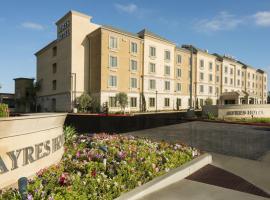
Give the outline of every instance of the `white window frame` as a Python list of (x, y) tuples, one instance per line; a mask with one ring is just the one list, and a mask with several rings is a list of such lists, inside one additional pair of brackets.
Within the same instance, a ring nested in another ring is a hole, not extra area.
[(176, 90), (177, 92), (181, 92), (182, 91), (182, 87), (181, 83), (177, 82), (179, 83), (176, 83)]
[[(171, 59), (171, 51), (167, 49), (165, 50), (164, 51), (164, 60), (166, 61), (170, 61)], [(167, 53), (168, 51), (169, 58), (167, 58)]]
[[(131, 54), (137, 54), (138, 52), (138, 43), (134, 41), (130, 41), (130, 50)], [(132, 45), (133, 43), (136, 44), (136, 52), (133, 52)]]
[[(137, 89), (138, 87), (138, 79), (135, 77), (131, 77), (130, 80), (130, 88), (133, 89)], [(136, 79), (136, 83), (135, 87), (133, 87), (133, 83), (132, 85), (134, 79), (135, 81)]]
[[(156, 90), (156, 80), (154, 79), (149, 79), (149, 90)], [(153, 81), (155, 87), (153, 88), (151, 88), (151, 82)]]
[[(150, 62), (149, 63), (148, 67), (149, 65), (149, 73), (151, 74), (155, 74), (156, 72), (156, 63)], [(154, 66), (154, 71), (152, 73), (150, 65), (153, 64)]]
[[(108, 82), (108, 87), (111, 88), (117, 88), (118, 84), (118, 79), (117, 75), (109, 75)], [(116, 77), (115, 81), (116, 79), (115, 83), (116, 81), (116, 83), (115, 87), (114, 85), (111, 85), (111, 77)]]
[[(176, 68), (176, 76), (177, 78), (181, 78), (182, 74), (182, 69), (180, 68)], [(180, 77), (178, 72), (178, 71), (180, 71)]]
[[(109, 68), (113, 69), (117, 69), (118, 68), (118, 64), (119, 60), (118, 62), (118, 56), (117, 55), (109, 54)], [(111, 57), (115, 57), (116, 59), (116, 66), (111, 66)]]
[[(130, 71), (135, 72), (139, 71), (138, 70), (138, 60), (136, 59), (132, 59), (134, 58), (130, 59)], [(136, 70), (132, 69), (132, 64), (134, 60), (136, 63)]]
[[(164, 83), (164, 91), (170, 91), (171, 89), (170, 84), (171, 86), (170, 81), (166, 80), (165, 80)], [(168, 86), (168, 87), (167, 88), (167, 86)]]
[[(170, 76), (171, 72), (171, 67), (169, 65), (165, 65), (164, 68), (164, 75), (166, 76)], [(170, 73), (167, 73), (167, 68), (169, 69), (168, 72)]]
[[(155, 58), (157, 53), (156, 51), (156, 47), (154, 46), (149, 46), (149, 57)], [(151, 55), (151, 48), (154, 48), (155, 50), (155, 55)]]
[[(109, 49), (114, 50), (118, 50), (119, 48), (119, 38), (115, 35), (109, 35)], [(116, 47), (111, 47), (111, 38), (116, 38)]]
[[(177, 64), (181, 64), (182, 62), (182, 55), (181, 54), (177, 54), (176, 59)], [(179, 58), (180, 56), (180, 63), (179, 61), (178, 57)]]

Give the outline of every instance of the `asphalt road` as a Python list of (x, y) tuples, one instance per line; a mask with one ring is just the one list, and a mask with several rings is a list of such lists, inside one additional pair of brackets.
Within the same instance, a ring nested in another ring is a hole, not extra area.
[(156, 128), (137, 131), (126, 133), (136, 136), (147, 137), (156, 140), (165, 140), (171, 142), (182, 142), (205, 151), (210, 152), (256, 160), (261, 158), (265, 155), (270, 151), (270, 127), (264, 127), (244, 125), (206, 122), (195, 121), (193, 122), (189, 122), (173, 125), (160, 127)]

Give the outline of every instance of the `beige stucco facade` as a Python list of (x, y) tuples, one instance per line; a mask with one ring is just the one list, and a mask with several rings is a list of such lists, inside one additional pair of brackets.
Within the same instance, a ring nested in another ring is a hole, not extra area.
[[(58, 38), (36, 53), (37, 59), (37, 80), (41, 86), (38, 96), (38, 101), (42, 111), (71, 111), (75, 105), (75, 99), (85, 92), (91, 94), (101, 106), (107, 102), (111, 112), (119, 111), (120, 107), (115, 102), (115, 95), (119, 92), (127, 92), (129, 104), (126, 111), (142, 111), (144, 107), (149, 111), (162, 110), (185, 109), (189, 108), (190, 90), (190, 69), (191, 49), (186, 46), (177, 47), (175, 43), (144, 29), (138, 33), (132, 33), (108, 26), (101, 26), (93, 23), (91, 17), (75, 11), (70, 11), (66, 15), (56, 22)], [(238, 100), (234, 103), (265, 103), (267, 92), (267, 75), (264, 71), (255, 69), (227, 56), (221, 56), (217, 54), (211, 54), (207, 51), (192, 47), (194, 49), (192, 59), (193, 68), (192, 79), (192, 106), (199, 108), (205, 104), (205, 100), (211, 98), (214, 104), (223, 104), (233, 101), (226, 101), (226, 93), (237, 91), (246, 97)]]

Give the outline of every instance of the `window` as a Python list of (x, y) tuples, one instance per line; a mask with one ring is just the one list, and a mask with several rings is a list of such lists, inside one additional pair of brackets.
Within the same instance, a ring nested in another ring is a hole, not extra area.
[(149, 89), (153, 90), (156, 89), (156, 81), (152, 79), (150, 80), (149, 81)]
[(109, 86), (112, 87), (117, 87), (117, 76), (114, 75), (110, 75), (109, 78)]
[(219, 89), (220, 88), (216, 87), (216, 94), (219, 95)]
[(52, 82), (52, 90), (56, 90), (57, 88), (57, 82), (58, 81), (54, 80)]
[(154, 47), (150, 47), (150, 49), (148, 50), (150, 50), (149, 54), (151, 57), (155, 57), (156, 55), (156, 48)]
[(117, 102), (116, 97), (109, 97), (109, 107), (117, 107)]
[(213, 92), (213, 87), (211, 86), (209, 86), (209, 93), (212, 94)]
[(155, 107), (155, 98), (149, 98), (149, 107)]
[(253, 81), (255, 79), (255, 75), (253, 73), (252, 75)]
[(230, 69), (230, 74), (233, 74), (233, 68)]
[(209, 70), (212, 71), (213, 67), (213, 63), (211, 61), (209, 64)]
[(244, 86), (244, 81), (242, 81), (242, 86)]
[(52, 72), (55, 74), (57, 71), (57, 63), (53, 63), (52, 68)]
[(219, 76), (216, 76), (216, 82), (219, 82)]
[(165, 90), (170, 90), (170, 81), (166, 81), (164, 82), (165, 84)]
[(137, 71), (137, 61), (135, 60), (131, 60), (131, 71)]
[(240, 70), (237, 71), (238, 76), (240, 76)]
[(209, 81), (212, 82), (213, 81), (213, 77), (212, 74), (209, 74)]
[(131, 88), (137, 88), (137, 78), (131, 78)]
[(57, 46), (53, 47), (52, 52), (53, 57), (57, 56), (57, 47), (55, 47)]
[(233, 79), (231, 77), (230, 82), (230, 84), (233, 85)]
[(204, 80), (204, 73), (201, 72), (200, 75), (200, 80)]
[(244, 72), (242, 70), (242, 77), (244, 77)]
[(226, 65), (224, 69), (226, 74), (227, 72), (228, 74), (228, 67)]
[(149, 66), (149, 72), (151, 73), (155, 73), (156, 69), (155, 71), (156, 68), (156, 65), (154, 63), (150, 63)]
[(166, 60), (170, 60), (170, 51), (166, 50), (165, 49), (164, 56), (165, 61)]
[(200, 85), (200, 92), (203, 93), (204, 91), (204, 86), (202, 85)]
[(250, 73), (248, 73), (248, 78), (250, 78)]
[(176, 102), (177, 108), (181, 106), (181, 99), (179, 98), (177, 98)]
[(165, 107), (169, 107), (170, 105), (170, 99), (168, 98), (164, 98), (164, 105)]
[(178, 54), (177, 57), (177, 64), (180, 64), (182, 62), (182, 58), (181, 55)]
[(117, 57), (115, 56), (110, 56), (109, 61), (109, 66), (113, 68), (116, 68), (117, 66)]
[(219, 65), (216, 65), (216, 71), (219, 71)]
[(177, 73), (176, 75), (178, 78), (181, 77), (181, 69), (179, 68), (178, 67), (176, 71)]
[(229, 78), (225, 77), (224, 82), (226, 85), (228, 83), (228, 79)]
[(200, 68), (204, 68), (204, 60), (200, 60)]
[(118, 41), (117, 37), (111, 36), (110, 37), (109, 45), (110, 49), (117, 49), (118, 47)]
[(135, 97), (131, 97), (130, 100), (130, 107), (137, 107), (137, 98)]
[(240, 80), (237, 80), (237, 85), (240, 86)]
[(179, 91), (177, 92), (181, 91), (181, 83), (177, 83), (176, 86), (176, 91)]
[(170, 66), (167, 66), (166, 64), (164, 71), (165, 76), (166, 75), (170, 75)]
[(137, 53), (137, 49), (138, 51), (137, 47), (137, 43), (133, 42), (131, 42), (131, 53)]

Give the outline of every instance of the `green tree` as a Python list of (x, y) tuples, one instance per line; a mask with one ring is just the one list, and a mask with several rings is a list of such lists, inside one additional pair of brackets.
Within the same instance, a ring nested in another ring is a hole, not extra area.
[(125, 107), (127, 106), (128, 102), (128, 97), (126, 93), (122, 92), (121, 92), (117, 94), (116, 95), (116, 99), (120, 106), (121, 107), (121, 111), (125, 111)]
[(86, 112), (89, 107), (91, 106), (92, 98), (89, 94), (85, 93), (84, 93), (79, 97), (77, 99), (78, 107), (79, 111)]
[(213, 100), (211, 98), (207, 98), (205, 101), (205, 105), (213, 105)]

